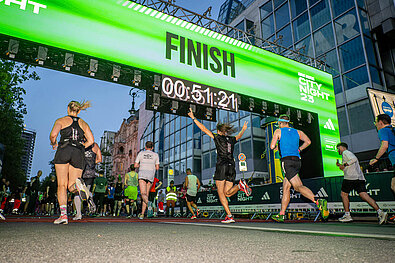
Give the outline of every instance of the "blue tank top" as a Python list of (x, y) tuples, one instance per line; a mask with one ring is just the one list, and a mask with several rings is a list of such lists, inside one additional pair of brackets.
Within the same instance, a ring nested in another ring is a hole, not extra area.
[(281, 128), (281, 138), (279, 144), (280, 154), (282, 159), (283, 158), (289, 156), (296, 156), (300, 158), (299, 149), (299, 142), (300, 138), (298, 133), (296, 129), (288, 127), (284, 128)]

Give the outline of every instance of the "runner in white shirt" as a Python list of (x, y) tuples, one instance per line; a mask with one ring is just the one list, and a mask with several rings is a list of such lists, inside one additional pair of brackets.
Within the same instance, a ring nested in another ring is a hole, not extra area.
[(159, 157), (157, 153), (153, 152), (153, 142), (147, 141), (145, 147), (145, 151), (141, 151), (137, 156), (135, 162), (135, 168), (139, 168), (138, 174), (139, 176), (139, 184), (142, 202), (142, 211), (139, 215), (139, 219), (144, 219), (144, 214), (148, 204), (148, 197), (149, 191), (154, 180), (156, 170), (159, 170)]
[(362, 200), (366, 201), (370, 206), (376, 210), (378, 214), (379, 224), (384, 224), (387, 219), (387, 212), (383, 212), (379, 207), (375, 201), (368, 194), (365, 185), (366, 183), (365, 178), (361, 169), (357, 158), (352, 152), (348, 150), (348, 145), (342, 141), (341, 143), (337, 144), (337, 147), (339, 155), (342, 155), (342, 164), (338, 160), (336, 164), (344, 173), (344, 178), (341, 189), (341, 196), (345, 212), (344, 216), (339, 219), (340, 222), (349, 222), (353, 221), (350, 212), (349, 206), (350, 204), (349, 199), (349, 195), (350, 191), (355, 190), (358, 194)]

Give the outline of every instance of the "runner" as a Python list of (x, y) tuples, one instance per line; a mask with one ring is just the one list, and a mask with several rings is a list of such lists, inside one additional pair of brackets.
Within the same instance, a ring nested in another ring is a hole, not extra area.
[[(186, 197), (187, 205), (191, 214), (192, 214), (191, 219), (196, 219), (200, 212), (196, 204), (196, 197), (197, 193), (200, 188), (201, 184), (197, 176), (193, 175), (190, 168), (187, 168), (186, 171), (187, 176), (185, 179), (185, 185), (187, 189)], [(193, 209), (194, 207), (196, 210), (196, 216)]]
[(51, 179), (47, 187), (46, 191), (47, 195), (46, 204), (47, 207), (46, 208), (47, 213), (52, 216), (54, 213), (55, 204), (57, 199), (56, 197), (57, 187), (56, 177), (55, 176), (51, 176)]
[[(280, 213), (271, 217), (274, 220), (278, 222), (284, 222), (285, 212), (290, 200), (290, 192), (291, 186), (297, 191), (316, 204), (321, 212), (322, 217), (324, 220), (328, 218), (329, 214), (327, 207), (327, 201), (324, 199), (315, 200), (315, 196), (310, 189), (303, 185), (301, 180), (298, 174), (300, 170), (301, 166), (300, 152), (307, 148), (312, 143), (304, 132), (290, 127), (289, 125), (290, 119), (288, 115), (281, 115), (278, 121), (279, 128), (274, 132), (270, 147), (272, 150), (279, 146), (279, 150), (281, 158), (281, 163), (284, 174), (283, 189), (283, 194), (281, 204), (281, 209)], [(300, 139), (303, 143), (300, 147), (299, 145)], [(279, 142), (277, 147), (278, 140)]]
[[(153, 215), (155, 218), (157, 215), (157, 207), (156, 203), (157, 191), (162, 185), (162, 183), (159, 179), (155, 177), (151, 187), (150, 190), (148, 200), (148, 209), (151, 205), (152, 209)], [(148, 214), (149, 210), (147, 213)]]
[[(50, 141), (53, 148), (56, 152), (54, 159), (55, 168), (57, 177), (58, 187), (57, 193), (61, 214), (59, 218), (54, 221), (54, 224), (68, 224), (67, 211), (67, 189), (72, 192), (79, 192), (80, 197), (84, 200), (88, 199), (90, 194), (89, 190), (80, 179), (85, 166), (84, 153), (84, 149), (88, 147), (94, 143), (94, 138), (92, 133), (88, 124), (77, 116), (81, 110), (85, 110), (91, 106), (89, 102), (80, 103), (72, 100), (67, 107), (68, 116), (57, 119), (50, 134)], [(60, 132), (61, 137), (59, 143), (59, 149), (56, 139)]]
[(136, 158), (135, 163), (135, 168), (139, 168), (138, 175), (139, 173), (139, 184), (142, 202), (142, 210), (140, 215), (139, 213), (139, 219), (143, 219), (145, 211), (148, 205), (148, 197), (149, 191), (153, 183), (156, 170), (159, 170), (159, 158), (158, 154), (152, 151), (154, 145), (152, 141), (147, 141), (145, 147), (145, 151), (140, 151)]
[(217, 123), (217, 128), (218, 134), (214, 134), (195, 118), (191, 108), (188, 114), (197, 126), (205, 133), (214, 140), (217, 152), (217, 158), (216, 169), (214, 178), (217, 188), (218, 195), (221, 203), (224, 208), (227, 215), (224, 220), (220, 221), (223, 223), (233, 223), (235, 222), (229, 208), (227, 197), (231, 197), (240, 190), (244, 192), (248, 196), (252, 193), (250, 188), (243, 179), (240, 180), (238, 185), (234, 185), (236, 174), (234, 157), (233, 156), (235, 143), (241, 138), (247, 128), (248, 122), (244, 122), (242, 129), (236, 136), (229, 136), (234, 130), (232, 126), (226, 123), (222, 124)]
[[(84, 153), (85, 161), (85, 167), (82, 176), (82, 178), (87, 188), (90, 190), (93, 184), (93, 182), (96, 176), (96, 164), (101, 162), (102, 158), (101, 151), (97, 143), (95, 143), (90, 146), (86, 148)], [(82, 201), (80, 195), (75, 195), (74, 200), (74, 204), (76, 208), (76, 214), (73, 220), (82, 220), (82, 215), (81, 211), (82, 207)], [(92, 210), (95, 211), (95, 206), (94, 202), (91, 202)], [(88, 200), (92, 200), (92, 196), (90, 196)]]
[(126, 200), (125, 198), (126, 205), (126, 209), (128, 216), (126, 217), (131, 218), (134, 213), (134, 210), (136, 206), (137, 208), (135, 201), (137, 200), (138, 190), (138, 175), (135, 171), (135, 168), (133, 164), (130, 167), (130, 172), (125, 175), (125, 194)]
[(99, 172), (99, 176), (94, 179), (93, 184), (92, 192), (94, 193), (94, 198), (96, 205), (97, 209), (96, 210), (96, 214), (97, 216), (101, 216), (105, 213), (104, 208), (104, 199), (107, 191), (108, 181), (106, 177), (104, 177), (104, 174), (100, 173)]
[(121, 211), (122, 206), (123, 194), (123, 189), (122, 176), (120, 175), (118, 175), (118, 179), (115, 185), (114, 200), (115, 205), (114, 206), (114, 214), (117, 216), (119, 216)]
[(341, 192), (341, 196), (345, 212), (344, 216), (338, 220), (341, 222), (349, 222), (353, 221), (353, 220), (350, 214), (350, 207), (349, 194), (352, 189), (356, 190), (361, 199), (365, 201), (373, 208), (377, 211), (380, 225), (385, 223), (387, 219), (388, 214), (380, 209), (375, 200), (371, 198), (367, 192), (365, 185), (366, 181), (362, 171), (360, 167), (359, 162), (357, 158), (352, 152), (348, 150), (348, 145), (342, 141), (341, 143), (337, 144), (337, 147), (339, 155), (342, 155), (342, 164), (337, 160), (336, 164), (344, 173), (344, 179), (342, 185)]

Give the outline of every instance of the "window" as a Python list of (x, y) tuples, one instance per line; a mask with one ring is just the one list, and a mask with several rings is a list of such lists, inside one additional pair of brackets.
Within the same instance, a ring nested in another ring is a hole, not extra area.
[(182, 128), (181, 131), (181, 142), (186, 142), (187, 138), (187, 129), (186, 128)]
[[(349, 117), (350, 121), (351, 133), (356, 133), (368, 130), (373, 129), (375, 128), (373, 124), (374, 119), (372, 114), (371, 107), (368, 100), (364, 100), (348, 105), (348, 109)], [(362, 119), (361, 116), (365, 116)]]
[(181, 117), (177, 117), (175, 120), (175, 131), (178, 131), (180, 128), (180, 121)]
[(344, 136), (349, 135), (349, 130), (347, 122), (346, 114), (345, 109), (345, 107), (340, 107), (342, 108), (338, 108), (337, 111), (339, 127), (340, 136)]
[(196, 124), (193, 124), (193, 128), (194, 136), (195, 139), (200, 139), (200, 136), (201, 132), (199, 128), (198, 128)]
[(334, 49), (321, 56), (323, 57), (318, 58), (326, 62), (326, 64), (330, 66), (331, 67), (327, 69), (327, 72), (331, 73), (334, 77), (335, 76), (339, 75), (339, 65), (336, 52), (336, 49)]
[(181, 128), (185, 127), (186, 126), (187, 118), (188, 117), (180, 117), (181, 124)]
[(343, 92), (341, 85), (341, 82), (340, 77), (337, 77), (333, 79), (333, 82), (335, 95)]
[(287, 0), (276, 0), (272, 1), (274, 2), (274, 7), (275, 9), (281, 5), (282, 3), (286, 1)]
[(358, 37), (346, 43), (339, 47), (340, 62), (341, 66), (343, 72), (347, 71), (360, 65), (365, 63), (364, 53), (363, 51), (361, 39), (362, 38)]
[(325, 24), (331, 20), (330, 14), (328, 0), (323, 0), (310, 9), (311, 19), (313, 30), (317, 29), (321, 26)]
[(365, 65), (348, 73), (343, 76), (345, 90), (349, 90), (356, 87), (364, 84), (369, 82), (367, 70)]
[(279, 37), (282, 36), (282, 42), (281, 40), (280, 45), (285, 46), (283, 47), (288, 47), (292, 45), (292, 39), (291, 26), (289, 25), (287, 26), (277, 33), (278, 38)]
[(193, 146), (193, 141), (191, 140), (192, 141), (188, 141), (187, 144), (187, 156), (192, 156), (194, 147)]
[(273, 15), (271, 15), (265, 19), (261, 22), (262, 38), (265, 39), (267, 39), (271, 37), (274, 33), (274, 22)]
[(182, 143), (184, 144), (181, 144), (181, 154), (180, 158), (185, 158), (186, 156), (186, 150), (187, 152), (186, 147), (186, 143)]
[(180, 143), (180, 131), (177, 131), (175, 134), (175, 145), (181, 144)]
[(336, 17), (352, 7), (354, 7), (354, 1), (336, 0), (331, 0), (332, 4), (333, 16)]
[(291, 7), (291, 11), (293, 19), (294, 18), (303, 12), (307, 9), (307, 4), (306, 0), (292, 0), (290, 1)]
[(186, 163), (186, 168), (188, 168), (192, 169), (192, 173), (194, 173), (193, 166), (193, 159), (191, 158), (187, 158)]
[(375, 66), (377, 65), (375, 52), (373, 47), (373, 43), (371, 39), (367, 37), (364, 37), (365, 47), (369, 63), (370, 64)]
[(237, 119), (238, 117), (238, 116), (237, 112), (231, 112), (230, 110), (229, 115), (229, 122), (231, 122)]
[(174, 147), (174, 134), (172, 134), (172, 136), (171, 134), (169, 138), (171, 139), (169, 139), (170, 141), (170, 147)]
[(170, 133), (174, 133), (174, 120), (170, 122)]
[(241, 141), (240, 146), (241, 144), (241, 152), (245, 154), (246, 154), (247, 158), (252, 158), (252, 152), (251, 141), (252, 140), (249, 139)]
[(193, 133), (192, 135), (193, 131), (193, 127), (194, 126), (190, 125), (188, 127), (187, 125), (186, 131), (187, 137), (186, 135), (187, 140), (191, 140), (193, 137)]
[(181, 175), (186, 173), (186, 159), (184, 159), (180, 161), (180, 173)]
[(308, 19), (308, 13), (306, 12), (293, 22), (294, 34), (295, 41), (298, 41), (303, 38), (310, 33), (310, 25)]
[(227, 111), (221, 110), (219, 110), (219, 115), (218, 122), (221, 123), (227, 123), (228, 121)]
[(309, 36), (295, 45), (296, 50), (297, 50), (301, 53), (308, 56), (313, 56), (313, 49), (312, 40), (310, 36)]
[(211, 167), (215, 167), (216, 165), (217, 158), (217, 154), (216, 151), (212, 151), (210, 152), (211, 158)]
[(200, 174), (202, 169), (202, 164), (201, 159), (194, 159), (193, 162), (193, 171), (195, 175)]
[(276, 11), (275, 10), (276, 22), (276, 30), (278, 30), (290, 22), (289, 12), (288, 5), (289, 4), (285, 4)]
[(169, 151), (165, 151), (164, 154), (164, 163), (168, 163), (169, 159)]
[(261, 7), (260, 10), (261, 19), (265, 18), (268, 15), (273, 11), (272, 6), (272, 2), (270, 1), (268, 2)]
[(370, 66), (369, 68), (371, 75), (372, 82), (377, 84), (382, 85), (382, 83), (380, 75), (376, 67)]
[(362, 32), (367, 35), (370, 36), (370, 30), (369, 23), (367, 17), (367, 13), (364, 11), (360, 9), (359, 10), (360, 15), (362, 30)]
[(203, 155), (203, 169), (207, 169), (210, 168), (210, 154), (209, 152), (204, 154)]
[(180, 159), (180, 147), (178, 144), (174, 149), (174, 160), (176, 161)]
[(336, 36), (338, 44), (340, 44), (354, 37), (360, 33), (357, 19), (355, 10), (354, 9), (339, 18), (335, 20), (335, 26)]
[(169, 162), (173, 162), (174, 160), (174, 148), (171, 148), (169, 152)]
[(334, 37), (331, 23), (327, 25), (318, 31), (314, 33), (314, 39), (316, 55), (318, 56), (333, 48), (335, 44), (334, 41)]

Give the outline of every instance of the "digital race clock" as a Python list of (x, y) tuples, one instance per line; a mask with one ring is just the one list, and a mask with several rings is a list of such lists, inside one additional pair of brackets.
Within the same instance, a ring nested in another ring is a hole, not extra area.
[(164, 75), (162, 76), (161, 91), (161, 96), (167, 98), (204, 106), (212, 107), (221, 109), (233, 111), (238, 112), (238, 95), (234, 93), (213, 87), (208, 86), (201, 84)]

